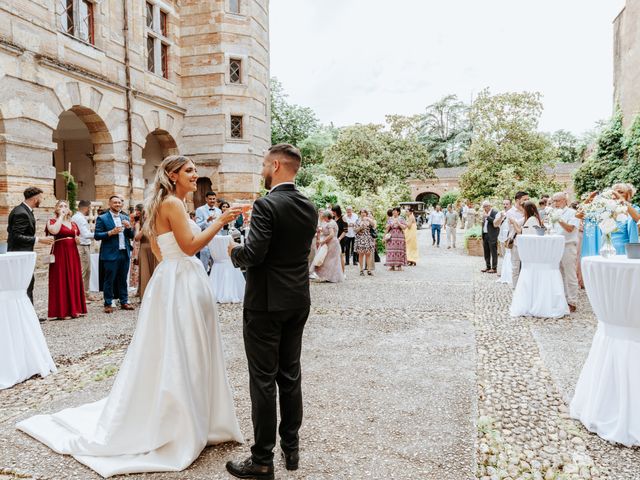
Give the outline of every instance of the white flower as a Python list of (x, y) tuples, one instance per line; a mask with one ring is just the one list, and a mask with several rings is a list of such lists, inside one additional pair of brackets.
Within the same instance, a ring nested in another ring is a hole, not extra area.
[(608, 219), (604, 220), (599, 223), (599, 226), (603, 234), (607, 235), (613, 233), (616, 229), (617, 231), (617, 224), (615, 220), (613, 218), (609, 217)]

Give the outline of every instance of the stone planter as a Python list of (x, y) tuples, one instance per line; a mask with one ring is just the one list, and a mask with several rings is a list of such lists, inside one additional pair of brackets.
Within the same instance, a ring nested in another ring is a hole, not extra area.
[(467, 239), (467, 251), (468, 255), (473, 256), (484, 256), (483, 246), (481, 238), (476, 238), (472, 237)]

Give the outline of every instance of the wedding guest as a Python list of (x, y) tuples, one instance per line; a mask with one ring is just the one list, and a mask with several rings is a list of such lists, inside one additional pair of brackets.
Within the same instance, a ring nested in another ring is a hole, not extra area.
[(347, 225), (347, 231), (343, 241), (343, 251), (345, 255), (345, 264), (348, 266), (351, 258), (352, 264), (355, 265), (358, 263), (358, 255), (354, 248), (356, 233), (355, 226), (358, 219), (358, 215), (354, 213), (352, 206), (346, 206), (346, 213), (344, 219)]
[(524, 222), (522, 225), (512, 217), (510, 220), (514, 228), (518, 234), (529, 235), (537, 235), (537, 228), (542, 227), (542, 222), (536, 205), (532, 201), (527, 201), (522, 204), (524, 215)]
[[(219, 203), (219, 207), (223, 215), (227, 210), (231, 209), (230, 208), (230, 203), (224, 200), (222, 198)], [(220, 231), (217, 235), (222, 235), (224, 236), (229, 235), (230, 229), (230, 224), (226, 224)]]
[(142, 204), (137, 204), (134, 209), (132, 214), (132, 218), (134, 234), (134, 238), (131, 259), (129, 270), (129, 288), (139, 293), (139, 257), (140, 239), (138, 235), (142, 228), (141, 221), (142, 214), (144, 207)]
[(139, 227), (135, 234), (135, 239), (139, 242), (138, 257), (139, 278), (138, 295), (143, 299), (147, 285), (151, 278), (159, 262), (152, 250), (151, 242), (144, 232), (144, 228), (146, 221), (146, 215), (143, 210), (140, 218)]
[(447, 249), (456, 248), (456, 239), (459, 214), (454, 210), (453, 205), (450, 204), (447, 208), (447, 211), (445, 215), (445, 226), (447, 241)]
[(56, 203), (55, 210), (55, 218), (50, 220), (46, 227), (46, 233), (53, 236), (55, 241), (52, 251), (54, 262), (49, 264), (49, 279), (48, 318), (63, 319), (76, 318), (87, 313), (85, 298), (85, 289), (83, 284), (81, 263), (79, 253), (76, 244), (79, 239), (80, 231), (78, 227), (71, 219), (71, 212), (66, 201), (61, 200)]
[[(36, 187), (29, 187), (23, 191), (24, 200), (21, 204), (13, 208), (9, 215), (7, 233), (8, 231), (8, 246), (7, 250), (10, 252), (19, 251), (33, 251), (36, 244), (51, 245), (55, 239), (48, 237), (38, 237), (35, 235), (36, 231), (36, 219), (34, 215), (34, 209), (39, 207), (41, 203), (43, 195), (43, 191)], [(34, 276), (33, 275), (27, 290), (27, 295), (33, 304), (33, 298)], [(42, 321), (46, 319), (39, 319)]]
[(466, 222), (465, 229), (469, 229), (474, 227), (476, 223), (476, 219), (477, 211), (476, 207), (474, 206), (472, 202), (469, 202), (468, 205), (466, 217)]
[(374, 262), (373, 253), (376, 247), (376, 242), (371, 233), (371, 229), (377, 226), (375, 219), (370, 217), (366, 209), (360, 209), (360, 216), (354, 226), (356, 233), (354, 250), (358, 255), (358, 262), (361, 276), (365, 275), (364, 270), (366, 269), (368, 275), (373, 275), (372, 271)]
[[(378, 252), (378, 245), (377, 241), (378, 235), (377, 222), (376, 220), (376, 225), (370, 227), (370, 232), (375, 244), (373, 252), (373, 261), (371, 265), (371, 270), (375, 272), (376, 263), (380, 263), (381, 259)], [(375, 219), (373, 210), (369, 209), (367, 210), (368, 218)]]
[(71, 219), (78, 227), (80, 232), (79, 241), (77, 246), (81, 263), (82, 275), (86, 304), (90, 304), (93, 299), (90, 295), (91, 259), (91, 247), (94, 234), (89, 225), (88, 218), (91, 202), (87, 200), (80, 200), (78, 203), (78, 211), (73, 215)]
[(464, 229), (466, 228), (468, 212), (469, 210), (469, 206), (467, 201), (463, 200), (462, 204), (460, 217), (461, 219), (461, 228)]
[(127, 278), (131, 248), (130, 242), (134, 235), (129, 217), (121, 212), (123, 200), (117, 195), (112, 195), (109, 199), (109, 210), (97, 218), (94, 238), (101, 241), (100, 252), (100, 259), (103, 263), (104, 273), (103, 291), (104, 295), (104, 311), (109, 314), (113, 312), (112, 304), (116, 288), (120, 301), (120, 308), (124, 310), (131, 310), (135, 308), (129, 304), (127, 282)]
[(546, 225), (548, 221), (547, 218), (549, 214), (551, 209), (549, 206), (549, 202), (548, 197), (544, 196), (539, 200), (538, 205), (538, 209), (543, 225)]
[(432, 238), (433, 242), (432, 245), (436, 245), (439, 249), (440, 243), (442, 226), (444, 223), (445, 218), (444, 214), (440, 205), (436, 205), (435, 209), (430, 215), (430, 221), (432, 233)]
[(578, 251), (578, 241), (580, 221), (576, 217), (576, 211), (568, 207), (568, 195), (562, 191), (553, 195), (552, 200), (553, 208), (559, 211), (560, 217), (558, 221), (553, 227), (554, 233), (565, 237), (565, 246), (563, 256), (560, 263), (560, 269), (563, 280), (566, 299), (569, 306), (570, 312), (575, 312), (577, 303), (578, 291), (579, 286), (578, 281), (577, 269), (578, 265), (577, 255)]
[(484, 255), (486, 265), (486, 269), (482, 270), (483, 273), (497, 273), (498, 256), (497, 245), (497, 240), (499, 232), (499, 228), (495, 227), (494, 222), (498, 213), (497, 209), (493, 209), (490, 201), (486, 200), (482, 203), (483, 217), (482, 235)]
[(499, 212), (494, 221), (494, 226), (499, 229), (498, 239), (499, 255), (502, 253), (503, 257), (502, 266), (499, 279), (496, 281), (499, 283), (505, 283), (509, 285), (512, 285), (513, 278), (511, 256), (512, 253), (510, 248), (506, 248), (505, 243), (507, 241), (509, 233), (509, 222), (506, 221), (508, 212), (512, 207), (511, 199), (503, 199), (503, 210)]
[[(217, 207), (217, 197), (216, 193), (212, 191), (208, 191), (205, 195), (205, 204), (196, 209), (196, 217), (195, 222), (201, 229), (203, 231), (207, 228), (222, 214), (221, 210)], [(210, 253), (208, 247), (204, 247), (199, 253), (199, 257), (207, 273), (209, 273), (212, 263)]]
[(319, 281), (324, 281), (332, 283), (341, 283), (344, 279), (344, 274), (342, 269), (340, 244), (337, 237), (338, 227), (334, 220), (331, 210), (324, 210), (321, 215), (321, 225), (318, 239), (315, 247), (319, 249), (326, 244), (327, 249), (327, 253), (321, 265), (312, 267), (312, 272)]
[(408, 266), (416, 266), (419, 258), (419, 251), (417, 235), (417, 221), (413, 209), (409, 208), (407, 212), (407, 221), (406, 219), (407, 228), (405, 231), (407, 262)]
[(637, 243), (639, 238), (638, 231), (638, 224), (636, 223), (640, 218), (638, 213), (639, 207), (631, 204), (631, 201), (636, 192), (635, 188), (632, 184), (618, 183), (611, 188), (617, 193), (619, 199), (626, 203), (629, 214), (627, 220), (617, 222), (618, 229), (611, 234), (612, 243), (618, 255), (626, 255), (626, 244), (631, 243)]
[(385, 266), (389, 267), (389, 271), (401, 271), (403, 266), (407, 264), (406, 241), (404, 233), (407, 227), (405, 220), (400, 217), (401, 210), (398, 206), (391, 210), (391, 218), (388, 219), (385, 229), (386, 251), (386, 259)]
[(345, 272), (345, 259), (343, 246), (343, 242), (346, 237), (347, 229), (347, 225), (343, 217), (340, 205), (334, 205), (331, 210), (334, 220), (338, 228), (337, 233), (337, 238), (340, 244), (341, 252), (340, 256), (341, 260), (341, 264), (343, 275)]
[(521, 263), (517, 248), (517, 246), (514, 241), (516, 235), (519, 233), (516, 228), (516, 224), (522, 226), (525, 220), (524, 203), (529, 201), (529, 197), (528, 192), (520, 191), (515, 194), (515, 201), (513, 207), (508, 211), (506, 215), (509, 222), (509, 230), (507, 243), (511, 244), (512, 281), (513, 287), (516, 287), (521, 268)]

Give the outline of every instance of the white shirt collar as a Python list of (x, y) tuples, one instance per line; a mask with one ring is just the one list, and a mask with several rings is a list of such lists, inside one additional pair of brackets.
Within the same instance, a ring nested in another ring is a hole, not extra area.
[(275, 189), (281, 186), (286, 185), (295, 185), (295, 183), (293, 182), (282, 182), (272, 187), (269, 192), (270, 193)]
[(23, 202), (24, 205), (27, 206), (28, 209), (32, 212), (33, 212), (33, 208), (29, 206), (26, 202)]

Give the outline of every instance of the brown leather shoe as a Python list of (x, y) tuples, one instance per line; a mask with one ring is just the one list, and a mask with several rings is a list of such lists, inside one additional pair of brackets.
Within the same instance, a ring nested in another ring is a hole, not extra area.
[(119, 307), (123, 310), (133, 310), (135, 309), (132, 305), (128, 304), (124, 304)]
[(486, 272), (487, 273), (493, 274), (497, 273), (497, 270), (493, 269), (491, 269)]
[(252, 459), (250, 458), (240, 462), (229, 461), (226, 465), (226, 468), (229, 473), (235, 477), (243, 479), (268, 480), (274, 480), (274, 469), (273, 465), (260, 465), (253, 463)]
[(104, 312), (108, 314), (114, 313), (113, 312), (113, 307), (109, 306), (105, 306), (104, 308)]
[(575, 312), (577, 309), (575, 305), (573, 305), (569, 304), (569, 308), (570, 312), (571, 313)]

